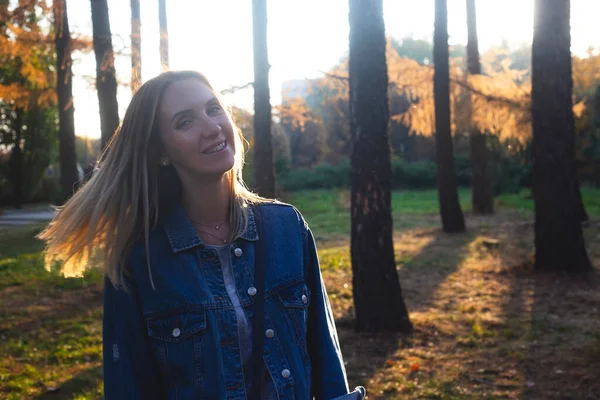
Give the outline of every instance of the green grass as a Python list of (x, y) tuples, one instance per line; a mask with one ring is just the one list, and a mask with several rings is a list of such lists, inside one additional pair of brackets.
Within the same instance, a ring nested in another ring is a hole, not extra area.
[[(284, 200), (294, 204), (303, 214), (310, 225), (313, 231), (323, 236), (334, 234), (348, 234), (350, 229), (349, 211), (350, 207), (350, 193), (346, 190), (313, 190), (290, 193)], [(439, 213), (439, 204), (436, 190), (424, 190), (420, 191), (409, 190), (405, 191), (396, 191), (392, 193), (392, 209), (395, 226), (399, 228), (410, 228), (414, 227), (410, 220), (406, 221), (403, 217)], [(496, 207), (500, 210), (508, 210), (531, 214), (534, 210), (534, 205), (529, 190), (524, 190), (519, 193), (501, 195), (495, 198)], [(583, 201), (591, 218), (600, 218), (600, 188), (585, 188), (581, 189)], [(471, 191), (467, 189), (459, 189), (459, 198), (463, 212), (467, 213), (471, 211)], [(419, 218), (419, 223), (423, 222)]]
[(0, 398), (9, 400), (36, 399), (102, 399), (101, 350), (101, 294), (98, 288), (101, 276), (98, 270), (89, 272), (82, 278), (63, 278), (57, 270), (47, 271), (43, 264), (43, 243), (34, 237), (42, 229), (43, 225), (30, 225), (0, 230), (0, 305), (0, 355)]
[[(514, 210), (527, 213), (532, 213), (534, 210), (534, 205), (530, 190), (524, 190), (516, 194), (505, 194), (501, 195), (496, 198), (496, 204), (501, 208)], [(600, 218), (600, 188), (582, 188), (581, 191), (583, 202), (590, 217), (595, 218)]]
[(33, 225), (21, 226), (9, 229), (0, 230), (0, 290), (6, 287), (24, 285), (26, 290), (31, 289), (37, 291), (44, 289), (48, 290), (75, 289), (80, 288), (90, 283), (98, 282), (101, 278), (98, 270), (88, 271), (83, 278), (64, 278), (57, 269), (48, 272), (44, 267), (42, 251), (43, 243), (35, 238), (44, 225), (34, 224)]
[[(312, 190), (295, 192), (283, 199), (293, 204), (301, 211), (315, 233), (321, 236), (325, 236), (333, 234), (349, 234), (350, 228), (349, 212), (350, 208), (350, 192), (346, 190)], [(413, 222), (402, 218), (406, 216), (418, 216), (426, 214), (437, 214), (439, 209), (437, 194), (436, 190), (426, 190), (422, 191), (397, 191), (392, 193), (392, 208), (395, 226), (406, 228), (415, 227)], [(459, 197), (464, 211), (470, 211), (470, 190), (459, 190)]]

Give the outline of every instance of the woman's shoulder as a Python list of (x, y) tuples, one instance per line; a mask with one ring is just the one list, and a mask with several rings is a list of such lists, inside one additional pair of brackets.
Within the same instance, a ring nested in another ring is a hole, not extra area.
[(255, 218), (262, 218), (265, 230), (276, 232), (280, 235), (286, 236), (299, 234), (303, 242), (307, 238), (308, 226), (302, 214), (296, 207), (291, 204), (282, 202), (277, 200), (273, 200), (257, 204), (260, 215)]
[(301, 213), (294, 205), (276, 200), (271, 200), (256, 205), (259, 209), (258, 212), (262, 215), (265, 221), (274, 220), (277, 222), (287, 224), (298, 224), (301, 226), (306, 227), (306, 223)]

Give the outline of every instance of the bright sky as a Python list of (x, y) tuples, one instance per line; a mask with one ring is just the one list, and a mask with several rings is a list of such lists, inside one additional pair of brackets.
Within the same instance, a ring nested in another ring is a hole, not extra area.
[[(217, 90), (245, 84), (253, 80), (252, 27), (252, 0), (227, 0), (209, 1), (187, 0), (167, 0), (170, 64), (171, 69), (190, 69), (205, 72)], [(271, 67), (270, 81), (272, 105), (279, 103), (282, 82), (291, 79), (311, 78), (335, 65), (348, 50), (348, 0), (268, 0), (268, 42)], [(501, 43), (503, 39), (516, 46), (523, 42), (531, 42), (533, 25), (533, 0), (476, 0), (480, 51)], [(416, 38), (431, 38), (433, 32), (434, 0), (383, 0), (386, 34), (396, 38), (412, 35)], [(95, 59), (92, 51), (88, 56), (78, 57), (74, 69), (74, 92), (76, 133), (81, 136), (100, 137), (97, 94), (94, 87)], [(571, 0), (572, 52), (582, 56), (590, 46), (600, 48), (600, 37), (596, 31), (600, 5), (600, 0)], [(143, 81), (160, 74), (159, 54), (158, 0), (141, 0)], [(108, 0), (114, 49), (128, 51), (130, 40), (130, 1)], [(465, 0), (448, 0), (450, 44), (466, 44), (467, 36)], [(67, 0), (71, 32), (92, 36), (91, 14), (89, 1)], [(130, 79), (130, 58), (124, 55), (117, 58), (117, 73), (119, 81), (128, 83)], [(248, 108), (252, 107), (252, 90), (244, 90), (227, 99), (231, 104)], [(120, 86), (118, 97), (121, 119), (130, 98), (129, 86)]]

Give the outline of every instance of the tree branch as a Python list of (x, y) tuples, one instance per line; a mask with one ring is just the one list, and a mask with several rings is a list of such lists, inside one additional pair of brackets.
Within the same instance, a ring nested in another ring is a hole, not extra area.
[(245, 84), (240, 86), (230, 86), (229, 88), (222, 90), (221, 89), (221, 94), (224, 95), (228, 94), (232, 94), (240, 90), (242, 90), (254, 86), (254, 82), (249, 82)]

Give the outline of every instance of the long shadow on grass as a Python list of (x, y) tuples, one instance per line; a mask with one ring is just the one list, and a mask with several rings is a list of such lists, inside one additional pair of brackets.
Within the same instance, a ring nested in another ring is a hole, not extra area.
[[(48, 391), (34, 398), (34, 400), (65, 400), (74, 398), (76, 395), (80, 395), (84, 393), (88, 394), (100, 385), (102, 378), (102, 367), (98, 366), (84, 371), (76, 375), (51, 391)], [(101, 399), (104, 398), (99, 394), (95, 394), (90, 397), (85, 398), (91, 400)]]
[[(476, 234), (472, 233), (456, 235), (449, 235), (436, 230), (425, 230), (422, 235), (431, 237), (431, 241), (426, 245), (415, 255), (406, 255), (411, 258), (403, 261), (402, 256), (403, 247), (401, 243), (396, 242), (396, 251), (400, 247), (401, 254), (397, 262), (402, 265), (400, 270), (399, 277), (405, 299), (410, 311), (427, 307), (431, 302), (437, 288), (452, 272), (456, 271), (462, 259), (467, 253), (467, 245)], [(354, 332), (352, 316), (348, 315), (337, 320), (341, 346), (347, 366), (348, 378), (351, 385), (359, 385), (369, 386), (369, 380), (380, 370), (390, 367), (390, 363), (398, 349), (406, 347), (420, 346), (424, 343), (435, 341), (435, 332), (429, 332), (427, 327), (421, 328), (414, 338), (410, 335), (386, 333), (371, 334), (363, 333), (358, 334)], [(370, 398), (389, 398), (392, 392), (383, 394), (371, 393)], [(421, 239), (411, 236), (417, 242)]]
[[(582, 275), (570, 275), (562, 273), (540, 273), (533, 270), (532, 261), (525, 259), (525, 264), (516, 264), (505, 258), (510, 289), (504, 312), (505, 317), (504, 344), (498, 348), (506, 358), (508, 363), (512, 363), (522, 377), (521, 397), (534, 400), (551, 399), (600, 399), (600, 333), (600, 321), (597, 314), (600, 307), (600, 265), (596, 265), (595, 271)], [(589, 241), (600, 235), (600, 222), (596, 221), (586, 233), (590, 258), (600, 260), (600, 247)]]
[(423, 232), (422, 235), (432, 235), (433, 239), (415, 255), (408, 255), (406, 261), (401, 258), (397, 261), (400, 263), (399, 278), (405, 300), (410, 311), (422, 310), (430, 306), (434, 300), (434, 295), (439, 286), (454, 272), (458, 269), (461, 261), (468, 253), (467, 246), (475, 236), (474, 231), (461, 234), (447, 234), (437, 230)]

